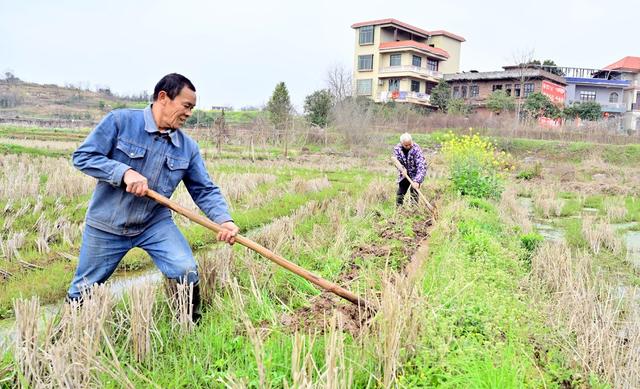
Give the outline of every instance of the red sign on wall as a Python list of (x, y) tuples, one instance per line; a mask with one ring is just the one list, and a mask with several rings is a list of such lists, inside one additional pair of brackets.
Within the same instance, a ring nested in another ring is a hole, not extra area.
[(541, 93), (549, 97), (552, 102), (556, 104), (564, 104), (566, 92), (565, 87), (555, 83), (544, 80), (543, 79), (541, 89)]

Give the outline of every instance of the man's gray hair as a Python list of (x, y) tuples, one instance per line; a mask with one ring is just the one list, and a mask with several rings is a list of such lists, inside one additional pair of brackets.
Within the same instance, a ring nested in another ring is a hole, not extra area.
[(410, 134), (405, 132), (400, 137), (400, 142), (403, 143), (412, 142), (412, 138)]

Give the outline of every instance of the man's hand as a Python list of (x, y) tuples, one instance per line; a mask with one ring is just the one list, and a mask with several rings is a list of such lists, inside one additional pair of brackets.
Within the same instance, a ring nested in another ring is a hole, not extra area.
[(124, 182), (126, 185), (126, 192), (131, 193), (139, 197), (145, 196), (149, 188), (148, 187), (147, 179), (133, 169), (130, 169), (125, 172), (124, 177)]
[(235, 238), (238, 232), (239, 232), (239, 228), (231, 221), (229, 221), (221, 224), (222, 230), (218, 233), (217, 237), (218, 241), (223, 241), (231, 245), (235, 244)]
[(417, 190), (420, 189), (421, 184), (417, 182), (412, 182), (412, 187)]

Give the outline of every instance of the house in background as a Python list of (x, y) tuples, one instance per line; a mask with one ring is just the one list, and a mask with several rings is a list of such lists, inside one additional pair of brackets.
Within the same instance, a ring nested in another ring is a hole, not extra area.
[(556, 104), (564, 104), (566, 83), (564, 78), (548, 71), (535, 67), (505, 66), (503, 71), (481, 72), (474, 71), (443, 75), (451, 89), (453, 98), (461, 98), (478, 112), (483, 113), (489, 112), (486, 108), (486, 100), (490, 94), (497, 90), (503, 90), (507, 95), (512, 96), (518, 101), (526, 99), (531, 93), (540, 92), (546, 95)]
[(622, 103), (624, 104), (625, 112), (623, 118), (622, 126), (624, 130), (640, 130), (640, 57), (628, 56), (605, 67), (604, 70), (614, 74), (619, 74), (620, 79), (630, 82), (624, 89), (624, 94), (622, 98)]
[(430, 106), (429, 99), (431, 90), (439, 81), (444, 73), (454, 73), (459, 71), (461, 44), (466, 39), (443, 30), (428, 31), (391, 18), (357, 23), (351, 26), (355, 31), (354, 85), (357, 96), (367, 96), (377, 102), (395, 101)]
[(566, 105), (570, 105), (583, 102), (594, 101), (600, 104), (604, 117), (621, 117), (626, 110), (625, 104), (623, 102), (624, 91), (631, 83), (627, 80), (623, 80), (620, 72), (616, 71), (595, 69), (566, 67), (560, 67), (558, 71), (563, 72), (567, 85)]

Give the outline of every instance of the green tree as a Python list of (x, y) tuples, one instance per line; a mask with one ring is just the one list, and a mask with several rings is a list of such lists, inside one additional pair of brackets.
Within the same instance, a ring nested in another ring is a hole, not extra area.
[(598, 102), (592, 101), (588, 101), (584, 102), (578, 102), (573, 104), (569, 106), (564, 109), (563, 114), (566, 118), (570, 119), (574, 119), (578, 117), (583, 120), (596, 121), (600, 119), (602, 114), (601, 110), (601, 106)]
[(313, 92), (313, 93), (305, 98), (304, 111), (309, 122), (318, 126), (325, 127), (328, 122), (328, 118), (333, 102), (333, 96), (328, 90), (324, 89)]
[(527, 97), (523, 108), (525, 113), (530, 117), (534, 118), (545, 117), (554, 119), (560, 117), (561, 113), (560, 109), (545, 95), (540, 92), (534, 92)]
[(287, 88), (284, 82), (281, 82), (277, 84), (271, 97), (267, 104), (266, 108), (269, 113), (270, 120), (276, 128), (282, 128), (289, 119), (292, 111), (292, 106)]
[(498, 114), (504, 111), (511, 111), (515, 109), (515, 99), (504, 91), (500, 90), (496, 90), (488, 96), (486, 103), (486, 107), (494, 113)]
[(542, 62), (539, 60), (531, 60), (524, 64), (520, 64), (520, 66), (536, 68), (539, 68), (546, 71), (562, 77), (565, 75), (563, 71), (559, 69), (557, 64), (552, 60), (547, 59)]
[(444, 112), (447, 111), (447, 106), (451, 98), (451, 89), (447, 82), (442, 79), (432, 90), (430, 96), (430, 101), (431, 105), (435, 106), (439, 110)]
[(455, 115), (468, 115), (471, 111), (471, 107), (465, 103), (464, 99), (458, 98), (450, 98), (447, 104), (447, 113)]
[(562, 77), (565, 75), (564, 72), (559, 69), (556, 64), (555, 61), (551, 60), (544, 60), (542, 64), (542, 69), (549, 72)]

